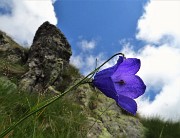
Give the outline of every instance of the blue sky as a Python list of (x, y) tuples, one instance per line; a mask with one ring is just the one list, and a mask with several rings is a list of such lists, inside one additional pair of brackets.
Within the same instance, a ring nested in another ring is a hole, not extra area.
[[(96, 60), (97, 58), (99, 64), (101, 63), (117, 52), (123, 52), (127, 58), (134, 57), (141, 59), (141, 68), (138, 74), (144, 81), (147, 86), (147, 89), (145, 94), (137, 99), (138, 107), (138, 111), (141, 115), (148, 116), (153, 116), (157, 115), (165, 119), (169, 119), (175, 121), (180, 120), (180, 46), (180, 0), (106, 0), (32, 0), (0, 0), (0, 30), (4, 31), (8, 34), (24, 47), (30, 47), (35, 33), (38, 28), (43, 22), (48, 21), (60, 28), (67, 38), (72, 47), (73, 56), (71, 56), (70, 63), (75, 65), (83, 74), (87, 74), (95, 68)], [(107, 67), (114, 65), (117, 59), (113, 59), (104, 66)]]
[(54, 4), (56, 15), (59, 19), (58, 26), (65, 34), (72, 46), (74, 52), (78, 52), (77, 42), (81, 39), (85, 39), (89, 41), (93, 40), (97, 41), (97, 46), (94, 52), (96, 54), (100, 52), (104, 52), (107, 56), (111, 56), (122, 48), (120, 45), (119, 41), (123, 39), (131, 39), (131, 43), (137, 44), (136, 49), (142, 45), (138, 42), (135, 38), (137, 22), (139, 18), (143, 13), (143, 7), (146, 2), (145, 0), (112, 0), (114, 1), (104, 0), (105, 1), (99, 0), (95, 1), (95, 0), (62, 0), (58, 1)]

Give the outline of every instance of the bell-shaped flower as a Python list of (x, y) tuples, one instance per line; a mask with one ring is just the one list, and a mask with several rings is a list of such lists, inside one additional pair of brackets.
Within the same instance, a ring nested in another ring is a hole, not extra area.
[(115, 100), (120, 107), (129, 112), (132, 114), (136, 114), (137, 109), (137, 105), (134, 99), (138, 97), (143, 94), (144, 94), (146, 87), (146, 86), (140, 77), (136, 75), (135, 74), (139, 71), (140, 67), (141, 64), (139, 59), (133, 58), (129, 58), (125, 59), (124, 57), (120, 56), (117, 62), (114, 66), (111, 67), (98, 72), (94, 77), (93, 84), (96, 87), (107, 96)]

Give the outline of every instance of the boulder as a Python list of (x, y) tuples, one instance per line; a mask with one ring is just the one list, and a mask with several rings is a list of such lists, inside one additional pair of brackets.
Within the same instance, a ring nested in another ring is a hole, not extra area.
[(56, 88), (60, 87), (61, 84), (63, 80), (62, 75), (61, 75), (68, 66), (69, 60), (72, 53), (71, 52), (71, 47), (67, 40), (63, 34), (57, 27), (53, 25), (48, 22), (44, 22), (38, 29), (33, 40), (33, 43), (29, 50), (27, 63), (29, 67), (29, 71), (23, 76), (21, 81), (20, 84), (20, 88), (27, 91), (32, 92), (32, 91), (39, 92), (44, 92), (45, 89), (50, 85), (55, 87)]

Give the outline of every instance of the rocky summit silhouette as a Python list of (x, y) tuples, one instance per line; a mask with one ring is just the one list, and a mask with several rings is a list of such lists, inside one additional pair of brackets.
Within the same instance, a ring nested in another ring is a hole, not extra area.
[(44, 22), (38, 29), (33, 40), (33, 43), (28, 53), (28, 58), (27, 62), (29, 69), (29, 70), (23, 77), (20, 84), (22, 89), (24, 90), (40, 92), (44, 91), (49, 85), (55, 86), (56, 88), (60, 87), (61, 83), (63, 79), (61, 75), (66, 68), (67, 68), (71, 54), (71, 47), (67, 40), (63, 34), (57, 27), (53, 25), (48, 22)]

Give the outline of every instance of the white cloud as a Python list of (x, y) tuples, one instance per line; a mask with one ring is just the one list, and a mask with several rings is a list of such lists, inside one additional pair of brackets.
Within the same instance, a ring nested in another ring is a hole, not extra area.
[(169, 81), (169, 84), (164, 85), (162, 90), (161, 90), (160, 94), (157, 95), (155, 100), (151, 103), (148, 101), (144, 99), (140, 99), (139, 101), (140, 111), (143, 115), (150, 116), (155, 116), (157, 115), (166, 120), (168, 119), (174, 121), (180, 120), (180, 111), (179, 107), (180, 103), (180, 76), (177, 76), (173, 81)]
[(155, 85), (159, 82), (162, 82), (163, 84), (167, 84), (170, 82), (179, 75), (180, 75), (180, 70), (179, 72), (180, 66), (180, 49), (171, 47), (168, 45), (162, 45), (158, 47), (150, 46), (146, 46), (141, 52), (139, 56), (142, 59), (143, 65), (142, 71), (143, 70), (145, 71), (140, 74), (145, 77), (145, 79), (149, 81), (150, 84)]
[(12, 0), (7, 0), (9, 1), (5, 0), (1, 0), (0, 4), (0, 8), (6, 10), (9, 8), (12, 8), (12, 4), (11, 6)]
[(147, 97), (143, 96), (141, 98), (137, 99), (139, 106), (138, 111), (139, 111), (141, 115), (150, 116), (160, 116), (165, 119), (169, 119), (174, 120), (180, 119), (180, 111), (179, 107), (180, 103), (180, 69), (180, 48), (175, 47), (175, 48), (169, 45), (162, 45), (158, 47), (155, 47), (151, 45), (147, 45), (142, 49), (138, 52), (135, 52), (131, 49), (127, 49), (129, 48), (125, 47), (122, 52), (128, 57), (135, 57), (141, 59), (141, 68), (138, 74), (144, 81), (147, 86), (147, 88), (146, 93), (150, 93), (152, 88), (156, 88), (158, 90), (160, 87), (160, 91), (155, 91), (157, 94), (154, 101), (150, 102)]
[[(141, 59), (142, 66), (138, 74), (142, 77), (145, 82), (147, 86), (147, 94), (151, 88), (158, 88), (159, 91), (156, 91), (157, 94), (154, 101), (149, 101), (146, 97), (142, 97), (137, 100), (139, 105), (138, 109), (141, 115), (150, 116), (159, 116), (167, 120), (168, 119), (175, 121), (180, 120), (180, 107), (179, 109), (180, 101), (180, 25), (179, 27), (180, 21), (180, 1), (155, 1), (151, 0), (145, 7), (145, 12), (139, 20), (138, 25), (138, 29), (139, 31), (136, 36), (138, 40), (139, 39), (146, 41), (150, 45), (147, 45), (142, 49), (135, 53), (132, 49), (128, 49), (127, 47), (123, 50), (128, 57), (136, 57)], [(156, 46), (152, 45), (156, 43)]]
[(29, 46), (31, 45), (32, 41), (36, 31), (41, 24), (46, 21), (48, 21), (53, 24), (56, 25), (57, 23), (57, 19), (55, 15), (53, 4), (55, 1), (49, 0), (40, 0), (42, 1), (36, 0), (32, 0), (34, 1), (28, 0), (12, 0), (9, 2), (8, 2), (5, 0), (1, 0), (0, 3), (0, 7), (6, 9), (8, 8), (10, 12), (10, 14), (8, 13), (9, 14), (2, 13), (4, 14), (0, 14), (0, 30), (4, 31), (11, 36), (18, 42), (23, 45), (26, 44)]
[(131, 57), (135, 57), (140, 59), (141, 61), (141, 67), (138, 73), (137, 73), (143, 80), (147, 86), (146, 93), (151, 93), (153, 89), (153, 91), (156, 95), (155, 100), (153, 101), (149, 101), (149, 98), (145, 96), (146, 95), (140, 97), (137, 99), (138, 105), (139, 106), (138, 111), (141, 115), (150, 116), (159, 116), (166, 120), (170, 119), (175, 121), (180, 119), (180, 110), (178, 107), (180, 104), (180, 70), (179, 72), (180, 66), (180, 49), (176, 47), (176, 48), (172, 47), (169, 45), (162, 45), (158, 47), (156, 47), (152, 45), (148, 45), (144, 47), (144, 48), (137, 52), (133, 51), (131, 48), (125, 47), (122, 51), (126, 56), (127, 58)]
[(97, 43), (95, 40), (88, 41), (84, 39), (79, 42), (78, 43), (78, 44), (83, 51), (88, 51), (94, 49)]
[[(107, 60), (106, 54), (105, 56), (103, 52), (102, 52), (98, 54), (94, 54), (93, 51), (96, 45), (97, 45), (97, 41), (93, 40), (89, 41), (85, 39), (81, 39), (84, 37), (80, 36), (81, 41), (77, 43), (80, 47), (80, 51), (78, 51), (78, 54), (75, 53), (75, 51), (71, 57), (70, 62), (72, 64), (81, 70), (82, 74), (85, 75), (89, 74), (92, 71), (97, 67), (101, 65), (101, 64)], [(101, 70), (108, 67), (112, 66), (112, 64), (116, 63), (118, 57), (114, 58), (103, 66), (100, 70)]]
[(53, 4), (58, 0), (51, 0)]
[(141, 18), (138, 23), (138, 28), (139, 32), (136, 37), (139, 39), (141, 39), (150, 42), (159, 42), (159, 40), (161, 40), (163, 36), (171, 36), (175, 37), (175, 39), (179, 41), (178, 38), (180, 38), (180, 13), (180, 1), (166, 1), (162, 0), (162, 1), (151, 0), (150, 3), (147, 4), (145, 8), (145, 12)]
[(77, 67), (77, 68), (81, 69), (82, 68), (84, 63), (83, 60), (82, 54), (78, 55), (75, 55), (73, 54), (70, 59), (70, 63)]
[(94, 49), (97, 44), (98, 43), (94, 40), (93, 39), (89, 41), (85, 39), (83, 39), (83, 36), (79, 36), (80, 41), (76, 44), (79, 46), (80, 50), (79, 52), (78, 50), (78, 54), (75, 53), (75, 51), (71, 57), (70, 62), (70, 63), (74, 65), (81, 70), (82, 74), (85, 75), (89, 74), (89, 73), (95, 69), (96, 65), (96, 59), (98, 59), (98, 63), (102, 61), (103, 55), (102, 53), (101, 53), (97, 55), (92, 54), (92, 50), (94, 50)]
[[(104, 61), (104, 57), (103, 53), (101, 53), (97, 55), (89, 54), (84, 53), (86, 52), (81, 52), (80, 54), (76, 55), (73, 54), (71, 57), (70, 62), (72, 64), (81, 70), (82, 74), (85, 75), (89, 74), (92, 71), (96, 68), (96, 63), (97, 65), (99, 65)], [(96, 58), (97, 60), (97, 64), (96, 62)]]

